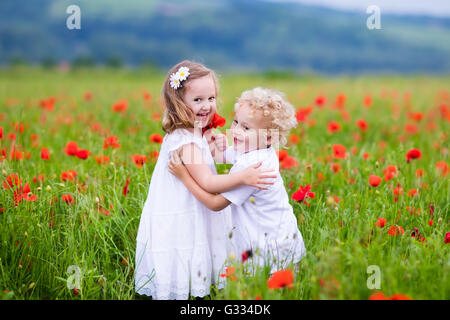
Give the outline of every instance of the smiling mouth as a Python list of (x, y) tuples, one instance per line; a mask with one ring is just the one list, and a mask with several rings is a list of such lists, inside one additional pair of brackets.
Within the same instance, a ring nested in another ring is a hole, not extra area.
[(210, 113), (211, 112), (204, 112), (200, 113), (197, 113), (196, 115), (199, 120), (206, 120), (208, 117)]

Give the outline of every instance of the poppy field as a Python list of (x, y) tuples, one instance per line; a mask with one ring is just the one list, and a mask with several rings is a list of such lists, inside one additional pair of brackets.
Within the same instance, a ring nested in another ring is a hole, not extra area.
[[(297, 111), (298, 127), (291, 131), (286, 149), (279, 150), (280, 169), (307, 251), (297, 270), (290, 268), (271, 275), (265, 268), (251, 275), (246, 266), (256, 252), (246, 252), (230, 257), (230, 265), (222, 276), (228, 280), (224, 290), (211, 289), (208, 299), (450, 299), (450, 195), (449, 190), (450, 78), (429, 76), (341, 76), (332, 78), (278, 74), (219, 74), (218, 113), (226, 119), (225, 127), (216, 129), (223, 132), (231, 126), (235, 101), (242, 91), (258, 86), (273, 88), (284, 92)], [(0, 70), (0, 299), (145, 299), (134, 292), (134, 266), (137, 228), (164, 133), (160, 127), (163, 110), (159, 96), (165, 74), (143, 70), (48, 70), (26, 67)], [(231, 165), (217, 165), (218, 173), (227, 173)]]

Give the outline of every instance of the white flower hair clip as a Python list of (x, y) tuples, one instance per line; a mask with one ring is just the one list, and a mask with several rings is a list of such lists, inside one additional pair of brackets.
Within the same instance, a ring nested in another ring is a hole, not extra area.
[(170, 86), (174, 89), (176, 90), (177, 89), (181, 86), (181, 81), (185, 81), (190, 74), (189, 72), (189, 68), (185, 67), (180, 67), (178, 71), (170, 76)]

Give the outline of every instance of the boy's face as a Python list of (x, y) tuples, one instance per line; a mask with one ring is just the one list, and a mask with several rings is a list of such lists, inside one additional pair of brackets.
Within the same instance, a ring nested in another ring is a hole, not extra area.
[[(233, 146), (235, 150), (241, 153), (246, 153), (255, 150), (267, 148), (270, 143), (270, 130), (266, 130), (270, 127), (272, 116), (264, 116), (262, 110), (256, 110), (251, 114), (252, 109), (247, 103), (243, 103), (237, 111), (230, 129), (233, 140)], [(266, 131), (267, 133), (267, 139), (263, 136)]]

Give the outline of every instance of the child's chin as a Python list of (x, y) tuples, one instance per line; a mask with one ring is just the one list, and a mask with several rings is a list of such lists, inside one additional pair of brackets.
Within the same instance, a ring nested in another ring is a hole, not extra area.
[(208, 121), (206, 119), (205, 121), (199, 120), (195, 120), (194, 123), (195, 126), (198, 127), (203, 128), (207, 126), (208, 125)]

